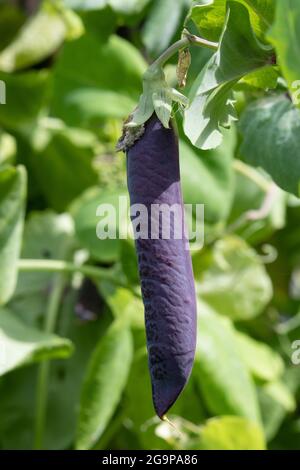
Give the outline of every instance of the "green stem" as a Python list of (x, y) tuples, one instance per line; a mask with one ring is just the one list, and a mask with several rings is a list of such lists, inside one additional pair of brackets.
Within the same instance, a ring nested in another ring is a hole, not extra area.
[(262, 176), (258, 171), (244, 163), (240, 160), (235, 159), (233, 163), (233, 166), (236, 171), (245, 176), (251, 180), (261, 189), (265, 192), (269, 192), (272, 183)]
[[(36, 410), (35, 433), (34, 449), (43, 449), (43, 442), (45, 425), (47, 404), (48, 387), (50, 366), (50, 361), (43, 361), (39, 367), (37, 381), (37, 393)], [(55, 277), (53, 288), (49, 300), (46, 312), (44, 330), (47, 333), (52, 333), (54, 332), (58, 314), (60, 302), (65, 286), (65, 277), (62, 273)]]
[(18, 267), (20, 271), (31, 272), (39, 271), (40, 272), (47, 272), (66, 273), (64, 274), (78, 272), (88, 277), (103, 280), (107, 280), (118, 285), (124, 285), (120, 280), (116, 278), (115, 274), (107, 269), (94, 266), (86, 265), (78, 265), (68, 262), (60, 260), (50, 260), (28, 259), (21, 259), (18, 263)]
[(154, 69), (161, 67), (177, 52), (182, 49), (186, 48), (187, 46), (192, 45), (209, 48), (215, 50), (218, 48), (218, 43), (212, 42), (191, 34), (185, 30), (182, 38), (173, 44), (161, 54), (161, 56), (152, 63), (149, 68)]

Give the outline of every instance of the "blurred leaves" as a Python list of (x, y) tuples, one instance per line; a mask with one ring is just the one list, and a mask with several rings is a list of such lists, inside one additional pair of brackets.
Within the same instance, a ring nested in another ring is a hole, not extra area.
[(300, 3), (296, 0), (289, 0), (285, 3), (278, 1), (276, 4), (276, 19), (271, 29), (268, 34), (268, 38), (275, 47), (277, 53), (278, 61), (284, 76), (288, 83), (291, 95), (295, 105), (299, 106), (298, 91), (300, 83), (300, 61), (298, 52), (300, 37)]
[(14, 75), (0, 72), (0, 80), (3, 80), (6, 86), (6, 99), (9, 105), (5, 106), (0, 106), (0, 124), (8, 128), (14, 129), (29, 123), (35, 119), (46, 101), (49, 81), (48, 83), (49, 74), (44, 70), (42, 71), (32, 71), (21, 73)]
[(209, 410), (214, 414), (221, 415), (234, 415), (246, 417), (253, 421), (260, 422), (260, 414), (256, 395), (254, 385), (247, 368), (240, 356), (234, 330), (229, 320), (221, 317), (206, 306), (201, 301), (198, 306), (198, 338), (196, 358), (194, 369), (197, 378), (198, 384), (202, 392)]
[(16, 168), (8, 166), (2, 166), (0, 169), (0, 259), (0, 275), (1, 279), (0, 290), (0, 305), (6, 303), (10, 298), (15, 290), (17, 279), (17, 263), (21, 248), (25, 205), (26, 189), (26, 173), (25, 168), (20, 166)]
[[(97, 260), (105, 262), (113, 262), (118, 258), (120, 251), (120, 240), (118, 235), (124, 224), (129, 224), (128, 207), (128, 197), (126, 192), (121, 190), (117, 192), (106, 191), (104, 192), (95, 188), (95, 190), (90, 190), (75, 202), (74, 201), (72, 213), (74, 217), (76, 234), (83, 247), (89, 250), (90, 254)], [(97, 234), (97, 230), (102, 233), (102, 239), (98, 238)], [(97, 208), (101, 205), (101, 212), (97, 213)], [(125, 204), (118, 205), (121, 199)]]
[[(125, 117), (131, 109), (132, 100), (136, 100), (141, 90), (141, 78), (145, 68), (145, 63), (138, 51), (127, 41), (117, 36), (112, 35), (107, 42), (101, 42), (92, 34), (86, 34), (77, 41), (65, 44), (54, 70), (54, 84), (52, 106), (52, 112), (70, 125), (76, 126), (88, 123), (95, 123), (95, 118), (116, 117), (116, 100), (120, 99), (120, 108), (117, 113), (119, 117)], [(102, 97), (104, 103), (97, 110), (90, 100), (91, 98), (99, 101)]]
[(184, 142), (180, 142), (180, 148), (181, 162), (180, 162), (183, 196), (185, 204), (204, 204), (205, 208), (204, 216), (206, 221), (213, 224), (225, 219), (228, 215), (231, 206), (234, 190), (234, 174), (232, 164), (231, 165), (235, 143), (235, 136), (233, 132), (227, 132), (225, 136), (223, 145), (219, 148), (213, 151), (204, 152), (196, 149)]
[(224, 417), (209, 420), (201, 430), (200, 439), (200, 448), (203, 450), (265, 450), (265, 441), (262, 429), (258, 425), (247, 420), (239, 417), (224, 416)]
[[(21, 254), (22, 259), (64, 259), (74, 243), (74, 233), (72, 220), (68, 214), (64, 214), (58, 215), (51, 211), (32, 213), (25, 224)], [(40, 325), (39, 321), (41, 316), (43, 316), (48, 294), (51, 290), (53, 279), (53, 275), (48, 272), (19, 272), (17, 284), (13, 299), (11, 299), (9, 307), (19, 315), (23, 321), (36, 327)]]
[(51, 121), (45, 123), (41, 122), (34, 130), (32, 137), (32, 152), (29, 157), (29, 163), (34, 175), (38, 182), (39, 188), (45, 197), (51, 207), (58, 211), (62, 211), (78, 196), (87, 188), (97, 183), (98, 179), (96, 170), (93, 166), (92, 162), (96, 155), (96, 139), (94, 135), (82, 129), (70, 128), (66, 128), (58, 123), (57, 127), (51, 127)]
[(110, 329), (94, 350), (88, 366), (83, 385), (80, 410), (78, 435), (76, 445), (77, 449), (89, 449), (94, 445), (101, 436), (119, 401), (123, 390), (125, 386), (132, 356), (132, 345), (130, 333), (123, 321), (112, 325)]
[(142, 30), (142, 38), (148, 52), (153, 56), (157, 56), (165, 50), (169, 45), (178, 28), (183, 15), (189, 3), (189, 0), (178, 0), (175, 2), (172, 0), (166, 0), (162, 1), (158, 0), (154, 0), (153, 4)]
[(272, 284), (263, 264), (254, 250), (241, 239), (234, 237), (229, 237), (221, 239), (215, 244), (207, 268), (199, 278), (199, 295), (202, 299), (219, 313), (235, 320), (247, 320), (260, 314), (272, 297)]
[(40, 62), (55, 53), (66, 37), (70, 34), (72, 38), (76, 37), (81, 34), (79, 19), (76, 27), (74, 24), (74, 17), (75, 13), (61, 9), (57, 0), (52, 2), (48, 0), (44, 0), (40, 10), (32, 17), (27, 20), (12, 42), (0, 53), (0, 70), (10, 72), (23, 69)]
[(286, 96), (280, 95), (274, 97), (266, 98), (262, 100), (256, 101), (247, 108), (241, 119), (240, 126), (244, 139), (240, 150), (247, 162), (254, 166), (260, 166), (270, 174), (275, 182), (284, 190), (299, 196), (300, 166), (300, 158), (298, 158), (298, 147), (296, 143), (298, 138), (300, 123), (300, 117), (299, 110), (295, 108)]
[(280, 355), (278, 354), (265, 344), (257, 341), (247, 335), (240, 333), (236, 333), (239, 350), (242, 358), (247, 365), (252, 375), (256, 378), (265, 381), (274, 381), (280, 377), (281, 377), (284, 371), (284, 363)]
[(68, 358), (72, 351), (72, 344), (68, 339), (60, 338), (57, 336), (44, 333), (36, 329), (31, 328), (22, 323), (12, 312), (1, 309), (0, 312), (0, 376), (20, 366), (43, 360), (57, 358)]

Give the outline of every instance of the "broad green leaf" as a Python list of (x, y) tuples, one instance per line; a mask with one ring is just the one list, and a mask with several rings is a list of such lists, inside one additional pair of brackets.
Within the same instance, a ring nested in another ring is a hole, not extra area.
[(274, 24), (269, 32), (268, 37), (276, 49), (278, 62), (285, 78), (289, 86), (290, 92), (294, 103), (299, 106), (300, 102), (299, 97), (300, 75), (300, 59), (299, 55), (300, 33), (300, 4), (298, 0), (287, 0), (283, 2), (279, 0), (276, 7), (276, 18)]
[(225, 20), (226, 12), (226, 0), (198, 0), (194, 5), (191, 10), (191, 18), (199, 30), (202, 36), (209, 40), (214, 41), (218, 41), (222, 31)]
[(299, 192), (300, 170), (300, 158), (298, 142), (300, 134), (300, 113), (285, 96), (274, 96), (276, 97), (266, 98), (255, 102), (248, 107), (242, 116), (240, 124), (240, 128), (243, 136), (243, 141), (240, 152), (249, 164), (254, 166), (261, 167), (270, 174), (275, 182), (283, 189), (298, 196)]
[(176, 0), (176, 3), (172, 0), (154, 0), (152, 7), (148, 15), (142, 31), (142, 35), (143, 41), (147, 49), (153, 56), (157, 56), (168, 47), (178, 27), (183, 13), (187, 5), (186, 0)]
[(47, 359), (60, 358), (67, 358), (72, 352), (72, 343), (67, 339), (61, 338), (55, 335), (45, 333), (29, 327), (18, 319), (18, 318), (13, 312), (1, 309), (0, 312), (0, 376), (19, 367), (30, 363)]
[[(75, 228), (76, 234), (83, 247), (89, 250), (90, 254), (97, 260), (105, 262), (111, 262), (118, 259), (120, 252), (120, 241), (118, 237), (123, 226), (130, 223), (128, 212), (129, 205), (126, 191), (104, 191), (94, 188), (75, 201), (72, 211), (75, 223)], [(101, 225), (100, 230), (104, 232), (101, 240), (97, 235), (97, 229), (99, 223)], [(99, 206), (102, 212), (96, 213)]]
[(279, 75), (278, 71), (275, 67), (271, 66), (267, 66), (257, 70), (245, 76), (238, 82), (237, 89), (247, 90), (256, 89), (266, 90), (275, 89), (277, 85)]
[(45, 71), (31, 71), (13, 75), (0, 72), (0, 80), (4, 81), (6, 88), (6, 105), (0, 105), (0, 122), (3, 126), (14, 129), (35, 119), (39, 111), (46, 101), (49, 82), (49, 74)]
[(204, 204), (205, 209), (204, 216), (206, 221), (213, 224), (225, 219), (228, 215), (232, 201), (234, 189), (234, 177), (232, 164), (232, 160), (235, 143), (235, 133), (223, 131), (226, 132), (223, 145), (216, 150), (207, 152), (195, 149), (183, 141), (180, 142), (180, 153), (181, 157), (180, 161), (181, 181), (182, 185), (184, 202), (187, 204)]
[(254, 421), (259, 422), (260, 418), (257, 399), (253, 382), (246, 366), (241, 358), (235, 335), (235, 331), (230, 321), (222, 317), (215, 313), (201, 301), (198, 307), (199, 316), (198, 321), (198, 336), (196, 356), (193, 375), (195, 374), (208, 408), (213, 413), (219, 415), (224, 414), (242, 416)]
[(76, 444), (76, 449), (89, 449), (94, 445), (101, 436), (110, 420), (119, 402), (127, 380), (132, 357), (132, 340), (130, 331), (124, 322), (119, 322), (112, 325), (110, 329), (106, 334), (99, 342), (91, 357), (83, 384), (78, 426), (78, 432)]
[(0, 167), (0, 276), (1, 280), (0, 287), (0, 304), (6, 303), (12, 295), (15, 289), (17, 280), (17, 263), (21, 248), (26, 190), (26, 173), (24, 167), (19, 166), (17, 168), (6, 166)]
[[(191, 18), (194, 22), (203, 36), (208, 39), (216, 42), (220, 37), (225, 20), (226, 14), (226, 0), (198, 0), (192, 8), (191, 13)], [(275, 11), (275, 0), (233, 0), (242, 4), (249, 9), (251, 24), (258, 37), (263, 38), (265, 33), (273, 22)]]
[(226, 237), (216, 243), (212, 251), (210, 263), (203, 273), (199, 280), (199, 294), (200, 298), (212, 307), (220, 314), (227, 316), (234, 320), (247, 320), (260, 314), (272, 298), (272, 286), (271, 281), (262, 262), (259, 258), (255, 251), (240, 238), (231, 236), (232, 237)]
[[(249, 14), (246, 8), (242, 5), (233, 1), (229, 1), (227, 10), (226, 21), (220, 42), (219, 48), (209, 61), (202, 73), (202, 79), (196, 94), (204, 93), (224, 83), (238, 79), (247, 74), (268, 64), (271, 48), (260, 43), (255, 36), (250, 23)], [(239, 46), (243, 43), (243, 49)]]
[[(106, 41), (100, 40), (93, 34), (88, 33), (78, 40), (65, 44), (54, 69), (53, 97), (51, 102), (53, 114), (61, 118), (68, 124), (75, 126), (79, 126), (92, 119), (94, 124), (95, 118), (112, 117), (123, 117), (131, 102), (136, 101), (141, 91), (142, 81), (142, 75), (145, 70), (146, 65), (142, 57), (134, 46), (122, 38), (113, 35)], [(99, 107), (98, 113), (94, 110), (96, 105), (91, 102), (98, 99)], [(116, 110), (116, 99), (120, 100), (120, 110)], [(103, 104), (99, 102), (103, 96)]]
[(220, 127), (229, 128), (233, 122), (237, 120), (232, 89), (236, 81), (219, 86), (211, 92), (207, 92), (196, 96), (189, 107), (185, 112), (184, 125), (184, 130), (186, 135), (194, 145), (200, 149), (205, 150), (215, 149), (222, 143), (223, 135)]
[(49, 8), (45, 1), (45, 6), (25, 23), (22, 27), (17, 36), (0, 54), (0, 71), (10, 72), (22, 69), (38, 63), (56, 51), (63, 41), (66, 35), (66, 25), (61, 16), (54, 8)]
[(284, 363), (280, 355), (274, 351), (267, 345), (261, 342), (257, 341), (245, 334), (237, 332), (236, 335), (241, 356), (253, 376), (261, 380), (269, 382), (277, 380), (283, 374), (284, 368)]
[[(229, 127), (236, 118), (233, 104), (232, 89), (239, 79), (257, 69), (265, 67), (270, 59), (270, 47), (262, 45), (255, 36), (251, 26), (248, 10), (240, 3), (228, 1), (226, 19), (218, 49), (201, 72), (195, 83), (194, 88), (191, 93), (194, 96), (190, 106), (185, 112), (184, 131), (193, 144), (202, 149), (216, 148), (222, 142), (222, 134), (219, 127)], [(243, 43), (243, 48), (239, 47)]]
[(224, 417), (211, 419), (201, 428), (200, 437), (200, 448), (204, 450), (265, 450), (266, 447), (264, 435), (262, 429), (256, 424), (250, 421), (240, 417), (228, 416), (222, 416)]

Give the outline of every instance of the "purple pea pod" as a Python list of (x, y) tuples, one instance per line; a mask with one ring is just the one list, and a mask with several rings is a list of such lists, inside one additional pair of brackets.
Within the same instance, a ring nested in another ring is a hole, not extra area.
[(180, 182), (178, 142), (173, 128), (166, 129), (154, 114), (145, 124), (144, 134), (127, 150), (127, 175), (131, 209), (131, 217), (135, 234), (142, 293), (145, 310), (145, 316), (148, 356), (154, 407), (158, 416), (162, 418), (176, 400), (187, 382), (193, 365), (196, 343), (196, 300), (193, 273), (188, 241), (184, 231), (184, 213)]

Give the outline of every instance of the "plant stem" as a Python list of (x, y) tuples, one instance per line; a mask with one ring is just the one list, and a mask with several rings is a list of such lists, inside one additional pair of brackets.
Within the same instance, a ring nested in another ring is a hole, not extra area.
[(175, 53), (184, 48), (190, 45), (194, 45), (209, 48), (215, 50), (218, 48), (218, 43), (212, 42), (191, 34), (187, 31), (184, 31), (182, 38), (173, 44), (161, 54), (161, 56), (152, 63), (149, 68), (151, 69), (155, 69), (164, 65)]
[(77, 265), (73, 263), (60, 260), (51, 260), (29, 259), (22, 259), (18, 261), (18, 270), (25, 272), (51, 272), (68, 274), (77, 272), (91, 279), (108, 281), (116, 286), (125, 288), (131, 291), (134, 296), (140, 299), (140, 294), (131, 286), (117, 277), (115, 273), (108, 269), (89, 265)]
[(255, 184), (265, 192), (269, 192), (272, 183), (270, 182), (265, 178), (257, 171), (253, 168), (244, 163), (240, 160), (235, 159), (233, 163), (233, 166), (236, 171), (252, 180)]
[[(49, 381), (50, 361), (43, 361), (39, 367), (37, 381), (37, 392), (36, 411), (35, 434), (34, 449), (43, 449), (43, 441), (47, 406), (48, 384)], [(49, 300), (46, 312), (44, 330), (47, 333), (54, 333), (60, 302), (65, 285), (65, 276), (62, 274), (58, 274), (55, 278), (53, 288)]]
[(86, 265), (78, 265), (68, 262), (60, 260), (51, 260), (29, 259), (21, 259), (18, 263), (18, 267), (20, 271), (31, 272), (35, 271), (44, 272), (69, 273), (73, 273), (78, 272), (88, 277), (104, 280), (108, 280), (118, 285), (122, 284), (116, 277), (114, 274), (107, 269), (94, 266)]

